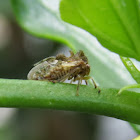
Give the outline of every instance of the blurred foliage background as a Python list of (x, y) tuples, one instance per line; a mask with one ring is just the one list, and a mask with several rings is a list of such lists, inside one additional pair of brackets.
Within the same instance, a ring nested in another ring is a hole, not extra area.
[[(72, 112), (45, 110), (47, 109), (8, 109), (2, 108), (0, 112), (0, 139), (7, 140), (69, 140), (102, 140), (100, 139), (109, 140), (126, 140), (134, 138), (137, 135), (127, 123), (123, 121), (111, 118), (93, 115)], [(22, 30), (18, 25), (15, 20), (10, 2), (11, 1), (5, 0), (6, 1), (0, 0), (0, 66), (0, 78), (17, 79), (26, 79), (27, 74), (32, 67), (33, 64), (46, 57), (55, 55), (60, 52), (68, 53), (68, 49), (62, 44), (49, 40), (37, 38), (30, 35)]]

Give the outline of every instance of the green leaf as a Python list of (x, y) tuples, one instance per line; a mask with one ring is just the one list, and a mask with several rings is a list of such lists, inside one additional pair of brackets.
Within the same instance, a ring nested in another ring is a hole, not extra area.
[[(130, 73), (133, 78), (135, 79), (138, 84), (132, 85), (126, 86), (120, 89), (118, 93), (118, 94), (122, 92), (124, 90), (131, 88), (139, 88), (138, 83), (139, 85), (140, 83), (140, 72), (134, 65), (132, 61), (128, 58), (124, 57), (120, 57), (123, 63), (127, 69)], [(140, 125), (138, 125), (130, 123), (130, 124), (137, 133), (140, 134)]]
[(48, 108), (62, 110), (69, 110), (82, 112), (91, 113), (109, 116), (117, 118), (135, 123), (140, 124), (140, 93), (133, 92), (129, 91), (124, 91), (123, 95), (117, 96), (118, 89), (108, 89), (102, 88), (100, 94), (98, 94), (98, 90), (91, 86), (81, 85), (80, 88), (79, 92), (79, 96), (76, 96), (76, 87), (77, 85), (63, 83), (63, 84), (47, 82), (28, 80), (7, 80), (1, 79), (0, 82), (0, 107), (10, 107), (33, 108)]
[(140, 134), (140, 125), (135, 124), (131, 123), (130, 124), (137, 133)]
[(86, 30), (92, 34), (97, 37), (97, 38), (103, 46), (114, 52), (115, 52), (123, 56), (132, 57), (138, 60), (140, 60), (140, 46), (139, 48), (140, 40), (140, 18), (138, 10), (139, 11), (140, 10), (138, 0), (62, 0), (60, 6), (60, 10), (62, 19), (65, 21), (82, 28)]
[(124, 87), (119, 90), (118, 94), (122, 94), (120, 93), (123, 92), (125, 90), (133, 88), (140, 88), (140, 71), (135, 67), (133, 63), (129, 58), (121, 57), (120, 57), (123, 63), (126, 67), (129, 72), (130, 72), (131, 76), (135, 79), (138, 84), (136, 84), (128, 85)]
[[(101, 46), (93, 36), (83, 30), (82, 30), (71, 25), (64, 23), (61, 19), (60, 20), (58, 8), (59, 10), (59, 0), (52, 0), (54, 1), (46, 0), (35, 0), (37, 1), (31, 0), (12, 0), (12, 4), (15, 15), (18, 22), (25, 30), (33, 35), (44, 38), (48, 38), (59, 41), (66, 44), (72, 49), (75, 51), (82, 50), (84, 51), (87, 56), (88, 57), (91, 68), (91, 74), (100, 85), (104, 87), (122, 87), (126, 85), (134, 83), (131, 77), (124, 67), (119, 63), (118, 64), (119, 59), (116, 55), (111, 53), (102, 47)], [(119, 76), (122, 75), (124, 76)]]
[(132, 84), (134, 85), (129, 85), (124, 87), (119, 90), (118, 94), (120, 94), (125, 90), (135, 88), (140, 88), (140, 84)]
[(120, 57), (123, 63), (127, 69), (130, 73), (132, 77), (136, 80), (136, 82), (140, 84), (140, 72), (134, 65), (132, 61), (128, 58), (124, 57)]

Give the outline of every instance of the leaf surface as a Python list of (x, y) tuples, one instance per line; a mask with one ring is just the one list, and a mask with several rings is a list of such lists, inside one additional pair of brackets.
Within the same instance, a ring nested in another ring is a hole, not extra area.
[(62, 0), (60, 6), (60, 10), (62, 19), (65, 21), (82, 28), (86, 30), (96, 37), (102, 45), (112, 51), (124, 56), (135, 58), (135, 59), (140, 60), (140, 45), (139, 47), (140, 41), (140, 23), (139, 8), (139, 4), (138, 0), (85, 0)]
[[(12, 0), (13, 9), (16, 16), (16, 18), (18, 22), (25, 30), (33, 35), (43, 38), (48, 38), (67, 44), (71, 49), (75, 51), (82, 50), (84, 51), (89, 60), (89, 63), (91, 67), (91, 71), (90, 75), (94, 77), (96, 82), (99, 84), (104, 87), (122, 87), (129, 84), (133, 84), (134, 82), (130, 75), (121, 63), (119, 63), (120, 61), (118, 56), (110, 52), (102, 47), (92, 35), (82, 30), (71, 25), (65, 23), (60, 19), (59, 14), (59, 0), (52, 0), (54, 1), (46, 0), (35, 0), (37, 1), (31, 0)], [(122, 75), (124, 76), (119, 76)]]

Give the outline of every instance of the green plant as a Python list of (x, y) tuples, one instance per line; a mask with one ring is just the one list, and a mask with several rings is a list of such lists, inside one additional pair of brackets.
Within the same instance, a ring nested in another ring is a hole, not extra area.
[[(92, 35), (96, 36), (103, 46), (123, 56), (130, 57), (140, 60), (139, 38), (140, 34), (139, 21), (139, 13), (138, 0), (133, 0), (129, 1), (125, 0), (119, 0), (111, 1), (107, 0), (101, 1), (93, 0), (95, 1), (77, 0), (63, 0), (60, 4), (60, 10), (62, 19), (88, 31), (88, 32), (66, 23), (60, 19), (58, 6), (60, 1), (55, 0), (56, 4), (54, 8), (51, 1), (36, 0), (38, 1), (30, 0), (12, 0), (12, 5), (17, 21), (22, 28), (33, 35), (43, 38), (49, 38), (63, 43), (67, 45), (75, 52), (82, 49), (88, 57), (91, 68), (91, 76), (95, 77), (96, 81), (100, 84), (101, 90), (100, 94), (91, 86), (80, 86), (79, 92), (80, 96), (75, 96), (76, 89), (76, 85), (60, 83), (52, 84), (54, 83), (36, 81), (18, 80), (12, 80), (0, 79), (0, 107), (25, 107), (48, 108), (70, 110), (72, 110), (99, 114), (114, 117), (134, 123), (140, 124), (140, 94), (136, 91), (124, 91), (119, 97), (117, 94), (120, 88), (133, 83), (134, 81), (132, 77), (139, 83), (139, 72), (134, 65), (129, 66), (127, 62), (129, 61), (132, 63), (129, 58), (125, 59), (121, 57), (124, 64), (130, 73), (131, 77), (121, 63), (118, 64), (114, 58), (119, 59), (114, 55), (100, 46)], [(127, 79), (120, 75), (127, 75)], [(120, 69), (120, 72), (116, 71)]]

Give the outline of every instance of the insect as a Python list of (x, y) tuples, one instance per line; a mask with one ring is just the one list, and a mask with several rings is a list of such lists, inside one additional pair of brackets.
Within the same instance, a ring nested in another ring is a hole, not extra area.
[[(90, 71), (90, 67), (88, 63), (88, 60), (83, 51), (80, 50), (80, 51), (75, 54), (71, 51), (70, 52), (70, 57), (67, 57), (63, 54), (59, 54), (55, 57), (49, 57), (42, 60), (35, 64), (34, 65), (34, 66), (30, 71), (28, 74), (27, 78), (30, 80), (34, 80), (49, 81), (54, 83), (59, 82), (63, 82), (68, 79), (72, 81), (70, 83), (77, 81), (78, 81), (77, 90), (76, 94), (78, 97), (79, 93), (79, 87), (81, 84), (83, 79), (84, 80), (85, 80), (86, 85), (88, 84), (88, 80), (91, 79), (93, 83), (95, 88), (97, 88), (97, 86), (95, 82), (92, 77), (89, 76)], [(100, 93), (100, 89), (99, 88), (98, 93)]]

